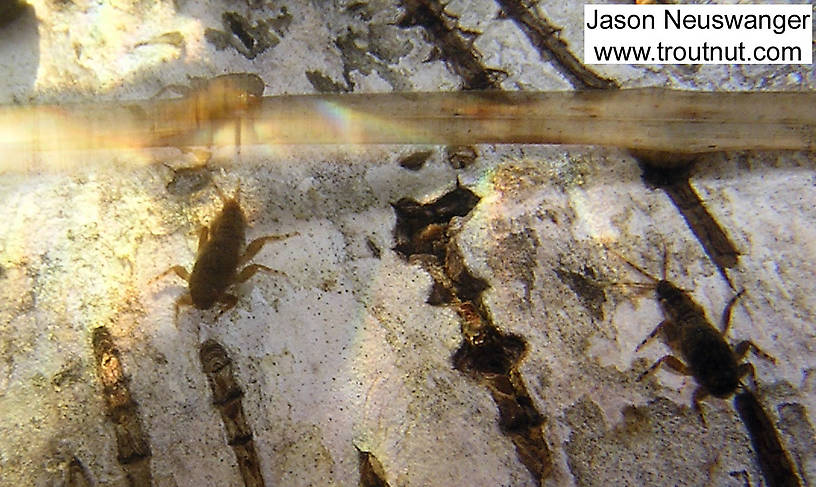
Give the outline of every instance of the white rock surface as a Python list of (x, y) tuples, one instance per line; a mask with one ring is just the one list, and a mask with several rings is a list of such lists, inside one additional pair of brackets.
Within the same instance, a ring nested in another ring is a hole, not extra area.
[[(482, 298), (499, 330), (524, 337), (528, 351), (518, 369), (537, 410), (556, 466), (544, 485), (744, 485), (732, 472), (746, 471), (756, 486), (761, 476), (748, 437), (729, 400), (705, 400), (706, 429), (690, 407), (695, 381), (663, 371), (640, 383), (637, 374), (669, 350), (658, 341), (636, 353), (635, 346), (663, 319), (653, 295), (618, 284), (645, 279), (604, 248), (608, 246), (658, 276), (664, 247), (670, 253), (668, 278), (690, 292), (714, 323), (733, 294), (665, 192), (645, 187), (635, 160), (624, 151), (586, 147), (479, 146), (475, 164), (456, 171), (447, 162), (444, 147), (356, 147), (244, 148), (239, 159), (230, 149), (213, 152), (210, 182), (197, 192), (171, 191), (175, 168), (186, 167), (191, 158), (178, 149), (84, 154), (3, 154), (25, 162), (77, 158), (89, 161), (85, 170), (0, 174), (0, 198), (6, 211), (0, 243), (0, 486), (84, 485), (68, 474), (75, 457), (92, 485), (128, 485), (108, 419), (91, 345), (91, 330), (105, 325), (114, 337), (151, 449), (150, 466), (155, 486), (244, 485), (198, 357), (200, 344), (212, 337), (230, 354), (266, 485), (359, 485), (358, 448), (377, 457), (391, 486), (462, 485), (538, 485), (499, 426), (497, 406), (486, 386), (454, 369), (451, 358), (464, 340), (455, 309), (426, 304), (433, 280), (421, 266), (401, 259), (394, 251), (395, 202), (405, 197), (428, 203), (456, 187), (457, 179), (483, 199), (462, 222), (457, 241), (470, 271), (490, 283)], [(399, 2), (158, 2), (33, 2), (33, 12), (0, 29), (9, 36), (0, 48), (0, 100), (6, 103), (148, 98), (165, 86), (229, 72), (256, 72), (266, 81), (266, 94), (314, 92), (309, 71), (347, 91), (455, 90), (462, 82), (441, 60), (427, 61), (434, 44), (420, 27), (398, 28)], [(754, 357), (760, 393), (805, 481), (816, 483), (816, 457), (812, 448), (816, 418), (816, 298), (811, 279), (816, 271), (814, 165), (812, 154), (715, 154), (700, 161), (690, 182), (742, 254), (737, 268), (728, 271), (735, 288), (748, 290), (734, 311), (730, 343), (749, 338), (778, 360), (775, 365)], [(211, 223), (221, 206), (214, 184), (230, 195), (238, 190), (250, 223), (248, 238), (293, 232), (299, 235), (268, 245), (254, 260), (287, 275), (257, 274), (239, 289), (237, 306), (223, 314), (183, 307), (174, 321), (174, 301), (186, 290), (175, 276), (150, 281), (173, 264), (192, 268), (198, 225)], [(472, 43), (487, 67), (506, 70), (503, 89), (569, 89), (565, 79), (547, 64), (511, 20), (499, 18), (493, 2), (456, 2), (448, 6), (464, 28), (484, 32)], [(816, 89), (813, 67), (651, 67), (598, 67), (623, 85), (732, 90)], [(231, 47), (220, 50), (206, 39), (207, 28), (223, 30), (222, 12), (235, 10), (251, 22), (290, 19), (269, 28), (279, 42), (250, 60)], [(580, 59), (582, 6), (542, 1), (538, 5)], [(397, 161), (417, 150), (433, 151), (417, 173), (400, 167)]]

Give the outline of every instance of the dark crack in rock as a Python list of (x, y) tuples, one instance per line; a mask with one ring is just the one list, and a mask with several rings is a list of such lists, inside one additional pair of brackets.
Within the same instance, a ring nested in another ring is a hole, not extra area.
[(400, 27), (407, 28), (418, 26), (424, 29), (435, 48), (430, 59), (442, 59), (463, 81), (463, 90), (474, 90), (500, 89), (501, 82), (506, 75), (503, 71), (486, 67), (482, 62), (482, 55), (473, 47), (473, 42), (480, 33), (465, 30), (460, 28), (456, 18), (446, 13), (442, 2), (435, 0), (401, 0), (405, 13), (396, 24)]
[(816, 431), (808, 418), (807, 410), (803, 405), (796, 403), (785, 403), (777, 407), (779, 418), (779, 428), (793, 450), (792, 455), (800, 476), (807, 485), (813, 485), (816, 481), (816, 457), (814, 453), (816, 449)]
[(200, 360), (213, 394), (213, 403), (220, 413), (227, 437), (227, 444), (232, 447), (236, 457), (240, 473), (247, 487), (261, 487), (265, 485), (261, 474), (259, 458), (255, 446), (251, 429), (247, 422), (242, 403), (243, 392), (237, 382), (233, 373), (232, 362), (222, 345), (214, 340), (210, 339), (203, 343), (200, 349)]
[(450, 166), (456, 169), (463, 169), (470, 166), (476, 161), (478, 155), (475, 146), (449, 146), (445, 148), (446, 158)]
[(447, 244), (447, 225), (453, 217), (466, 216), (476, 205), (480, 198), (468, 189), (457, 184), (456, 189), (444, 195), (435, 201), (425, 204), (406, 198), (401, 199), (393, 205), (397, 218), (395, 233), (396, 244), (394, 249), (404, 258), (417, 254), (431, 254), (443, 258), (445, 253), (444, 248)]
[(393, 25), (375, 24), (371, 24), (368, 31), (369, 51), (373, 56), (385, 63), (392, 64), (399, 62), (400, 59), (410, 53), (412, 49), (411, 43), (401, 39), (399, 28)]
[(772, 420), (755, 395), (748, 389), (736, 395), (734, 399), (734, 406), (748, 432), (761, 470), (766, 482), (769, 487), (801, 487), (800, 483), (789, 454), (783, 446)]
[(120, 353), (116, 347), (109, 331), (104, 327), (96, 327), (92, 333), (92, 343), (98, 377), (102, 385), (102, 392), (106, 406), (106, 413), (113, 424), (117, 447), (117, 458), (125, 471), (130, 484), (139, 487), (152, 485), (152, 476), (150, 468), (151, 453), (148, 436), (144, 430), (136, 402), (132, 398), (129, 388), (129, 381), (123, 370)]
[(350, 91), (350, 88), (333, 80), (328, 76), (319, 71), (313, 70), (307, 70), (305, 73), (308, 80), (315, 90), (321, 93), (341, 93)]
[(357, 448), (360, 474), (360, 478), (359, 487), (390, 487), (386, 479), (386, 475), (384, 469), (381, 464), (374, 455), (369, 452), (363, 451)]
[(551, 451), (543, 435), (543, 426), (545, 419), (536, 409), (518, 368), (527, 352), (527, 342), (520, 336), (503, 333), (486, 319), (486, 311), (477, 307), (470, 301), (458, 305), (457, 310), (462, 320), (463, 343), (452, 358), (454, 368), (485, 385), (488, 389), (498, 408), (500, 429), (514, 444), (518, 457), (540, 485), (551, 475), (553, 467)]
[(455, 238), (460, 227), (458, 219), (466, 217), (480, 200), (475, 194), (457, 184), (456, 189), (425, 205), (409, 199), (403, 199), (393, 205), (397, 216), (395, 231), (396, 251), (405, 258), (422, 264), (434, 280), (433, 288), (427, 300), (428, 304), (454, 307), (460, 318), (463, 342), (451, 358), (453, 367), (488, 388), (498, 410), (498, 423), (501, 431), (513, 442), (518, 459), (528, 470), (540, 486), (549, 478), (553, 469), (552, 453), (544, 437), (543, 428), (546, 419), (536, 409), (518, 368), (527, 351), (527, 344), (523, 337), (502, 332), (493, 323), (489, 312), (482, 300), (482, 293), (489, 287), (486, 281), (473, 275), (468, 268)]
[(559, 28), (554, 26), (546, 19), (541, 17), (535, 7), (535, 2), (528, 0), (497, 0), (504, 14), (513, 20), (526, 35), (532, 44), (537, 48), (543, 59), (551, 62), (577, 90), (590, 88), (605, 89), (617, 88), (618, 84), (613, 80), (604, 78), (585, 66), (571, 51), (566, 43), (559, 36)]
[(736, 266), (740, 254), (720, 224), (708, 210), (696, 191), (691, 186), (689, 179), (690, 173), (693, 167), (693, 161), (679, 161), (678, 165), (671, 165), (667, 167), (663, 160), (670, 155), (663, 155), (659, 163), (654, 160), (655, 155), (638, 154), (638, 160), (643, 171), (642, 177), (648, 188), (659, 188), (663, 190), (683, 217), (692, 232), (700, 243), (706, 253), (730, 286), (731, 282), (725, 270)]
[(208, 28), (205, 32), (205, 38), (219, 50), (223, 50), (229, 47), (233, 48), (250, 60), (268, 49), (276, 46), (281, 40), (270, 30), (272, 27), (267, 20), (259, 20), (253, 23), (239, 13), (227, 11), (222, 16), (223, 30)]
[(399, 165), (404, 168), (409, 170), (416, 171), (422, 168), (425, 163), (430, 157), (434, 153), (431, 151), (420, 151), (418, 152), (414, 152), (403, 157), (399, 161)]
[(284, 36), (292, 22), (293, 18), (285, 6), (281, 6), (279, 15), (266, 19), (267, 25), (275, 31), (279, 36)]
[(346, 86), (350, 92), (356, 87), (351, 75), (355, 70), (366, 76), (375, 72), (396, 91), (411, 91), (413, 87), (409, 81), (379, 57), (372, 54), (379, 49), (371, 47), (369, 38), (371, 32), (361, 33), (349, 28), (346, 32), (335, 39), (334, 44), (340, 50), (343, 62), (343, 74)]

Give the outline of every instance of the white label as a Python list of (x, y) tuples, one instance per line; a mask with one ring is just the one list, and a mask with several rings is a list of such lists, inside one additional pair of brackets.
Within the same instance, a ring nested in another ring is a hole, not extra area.
[(813, 45), (813, 10), (811, 5), (584, 5), (584, 56), (586, 64), (811, 64)]

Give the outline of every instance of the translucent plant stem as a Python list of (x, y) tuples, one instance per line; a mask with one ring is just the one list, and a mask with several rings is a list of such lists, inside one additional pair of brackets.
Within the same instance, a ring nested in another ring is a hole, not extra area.
[(0, 107), (0, 146), (8, 154), (10, 150), (40, 151), (210, 145), (297, 144), (586, 144), (678, 153), (696, 153), (726, 150), (816, 150), (816, 93), (744, 92), (697, 92), (656, 89), (621, 90), (572, 92), (480, 92), (287, 95), (260, 98), (254, 106), (233, 110), (222, 100), (215, 100), (219, 110), (203, 110), (201, 97), (126, 103), (83, 104), (56, 106)]

